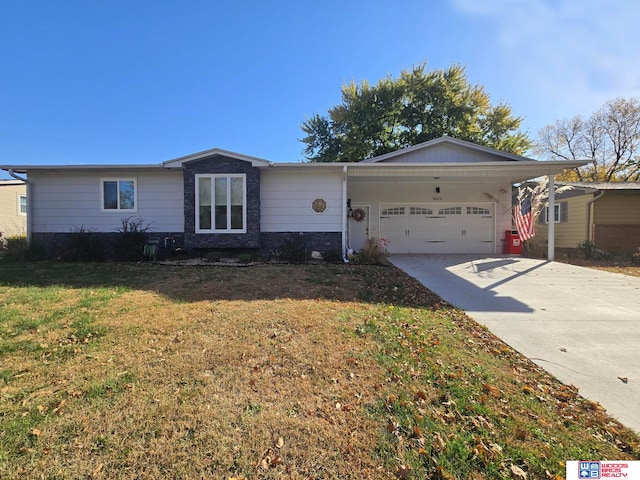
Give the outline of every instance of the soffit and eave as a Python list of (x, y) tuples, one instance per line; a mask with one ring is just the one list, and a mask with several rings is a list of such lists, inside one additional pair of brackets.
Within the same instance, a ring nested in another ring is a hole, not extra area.
[[(558, 174), (565, 170), (583, 165), (585, 162), (572, 162), (562, 161), (550, 162), (530, 161), (513, 163), (490, 162), (463, 164), (366, 164), (359, 163), (343, 164), (308, 164), (310, 163), (260, 165), (260, 169), (301, 172), (306, 171), (332, 171), (346, 174), (350, 181), (415, 181), (429, 179), (448, 181), (459, 181), (488, 180), (520, 182), (547, 175)], [(69, 165), (65, 166), (0, 166), (1, 169), (23, 174), (29, 171), (44, 171), (61, 173), (86, 170), (105, 172), (117, 170), (138, 171), (177, 169), (182, 167), (173, 166), (168, 168), (162, 165)]]

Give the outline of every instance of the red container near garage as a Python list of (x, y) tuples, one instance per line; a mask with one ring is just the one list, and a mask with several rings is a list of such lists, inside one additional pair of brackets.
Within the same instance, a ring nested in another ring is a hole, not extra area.
[(504, 245), (504, 254), (522, 254), (522, 244), (521, 240), (517, 231), (513, 230), (505, 230)]

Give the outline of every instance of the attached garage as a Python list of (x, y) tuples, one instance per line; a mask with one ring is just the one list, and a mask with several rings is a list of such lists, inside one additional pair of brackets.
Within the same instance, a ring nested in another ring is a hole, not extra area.
[(430, 204), (381, 204), (379, 209), (380, 237), (389, 240), (388, 253), (495, 253), (495, 232), (494, 203), (466, 203)]

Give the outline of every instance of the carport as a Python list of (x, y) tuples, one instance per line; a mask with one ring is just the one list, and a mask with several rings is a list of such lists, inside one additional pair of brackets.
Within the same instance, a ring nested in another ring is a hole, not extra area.
[[(502, 254), (504, 231), (512, 229), (512, 185), (543, 176), (549, 176), (550, 191), (553, 192), (553, 175), (583, 165), (583, 161), (538, 161), (449, 137), (442, 137), (437, 139), (360, 162), (344, 165), (344, 188), (349, 201), (345, 208), (358, 212), (357, 218), (345, 212), (344, 235), (349, 248), (356, 250), (362, 248), (367, 238), (385, 239), (391, 254), (451, 253)], [(553, 259), (554, 241), (553, 225), (549, 227), (549, 258)], [(550, 194), (549, 207), (554, 209), (554, 196)]]

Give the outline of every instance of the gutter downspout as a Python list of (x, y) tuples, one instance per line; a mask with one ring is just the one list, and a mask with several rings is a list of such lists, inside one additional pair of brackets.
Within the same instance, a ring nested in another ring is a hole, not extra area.
[(341, 238), (343, 258), (344, 263), (348, 263), (347, 248), (347, 224), (348, 226), (347, 217), (347, 167), (345, 164), (343, 167), (342, 190), (342, 227)]
[(601, 190), (596, 196), (587, 202), (586, 207), (586, 239), (589, 243), (591, 240), (591, 206), (595, 201), (599, 199), (605, 194), (605, 190)]
[(31, 226), (32, 218), (31, 185), (28, 179), (21, 177), (15, 173), (11, 168), (7, 170), (10, 176), (20, 181), (24, 182), (27, 188), (27, 242), (28, 246), (31, 242), (31, 240), (32, 224)]

